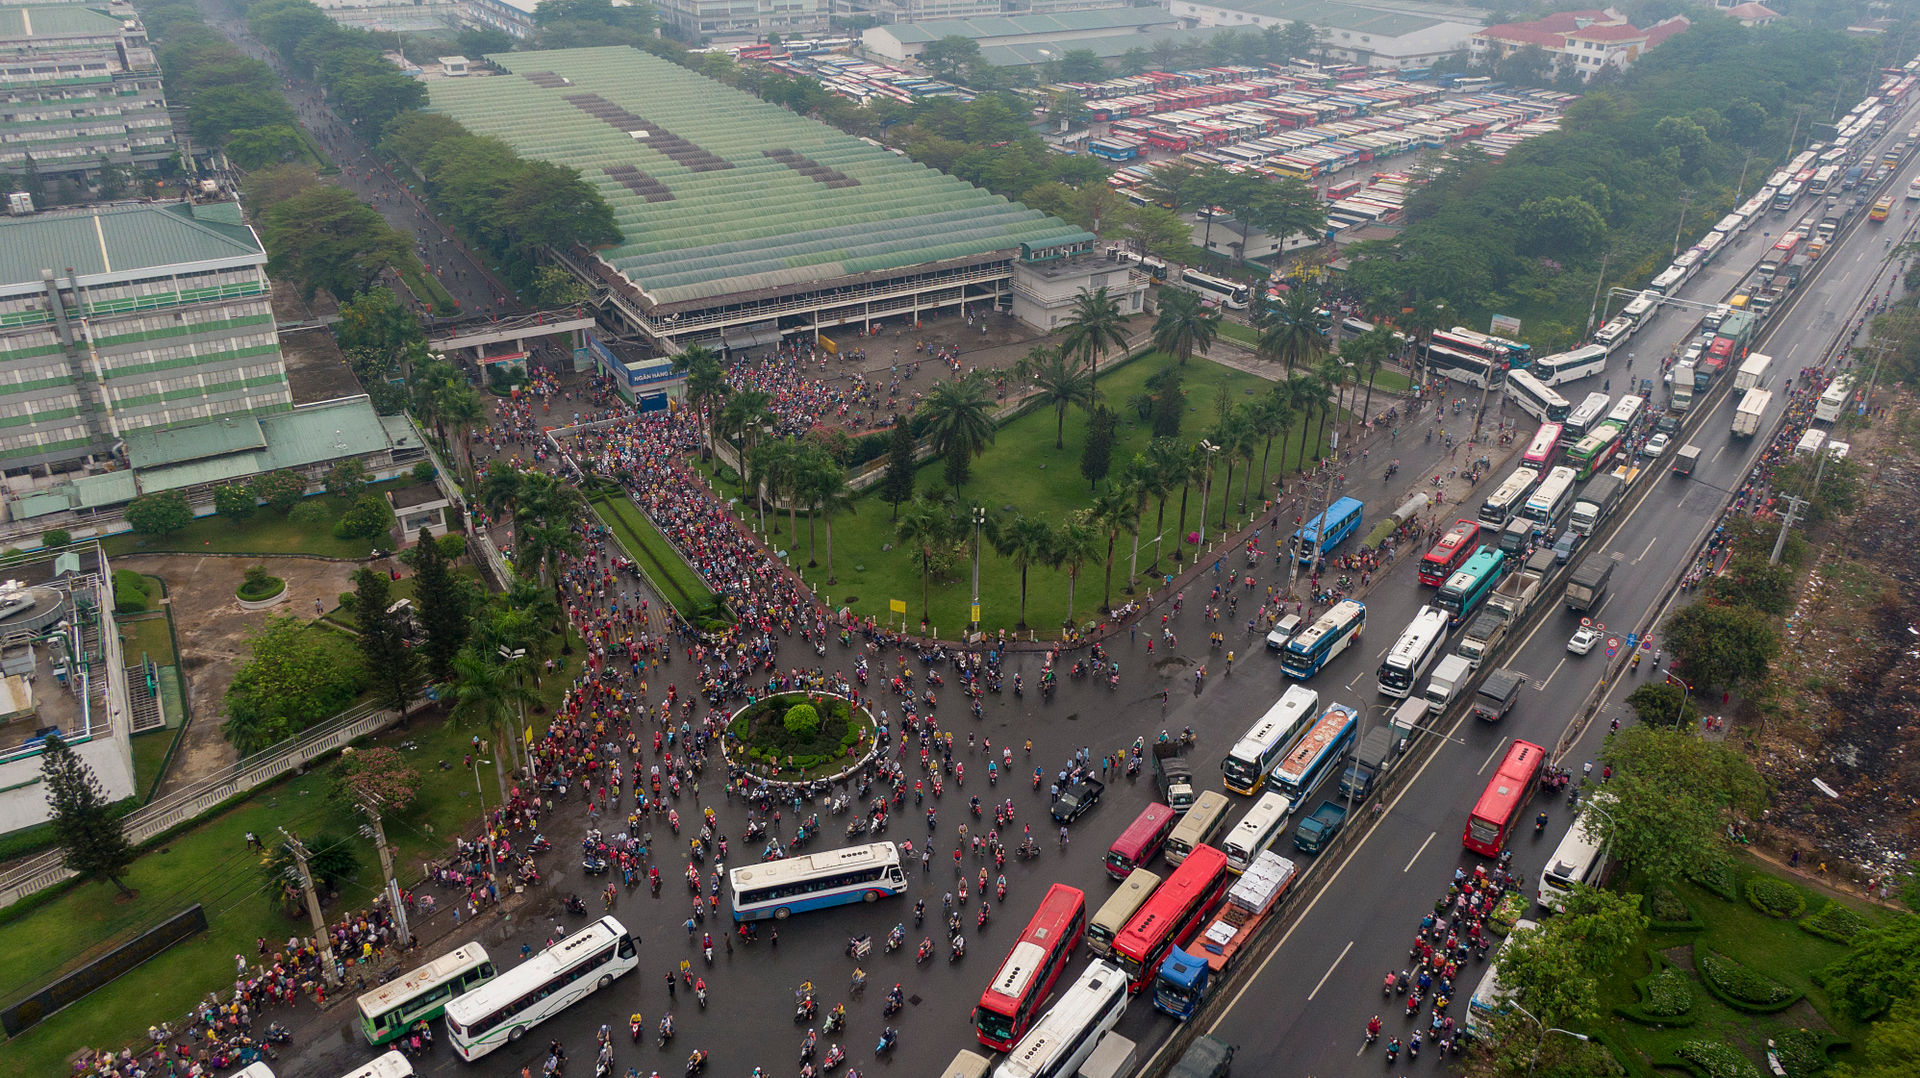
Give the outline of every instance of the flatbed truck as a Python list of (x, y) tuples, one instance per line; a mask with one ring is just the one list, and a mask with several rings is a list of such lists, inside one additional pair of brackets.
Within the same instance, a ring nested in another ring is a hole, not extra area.
[(1182, 1021), (1197, 1013), (1214, 983), (1218, 982), (1275, 909), (1295, 878), (1298, 870), (1291, 860), (1269, 850), (1261, 852), (1231, 889), (1218, 917), (1193, 941), (1192, 950), (1174, 947), (1161, 965), (1152, 988), (1153, 1007)]

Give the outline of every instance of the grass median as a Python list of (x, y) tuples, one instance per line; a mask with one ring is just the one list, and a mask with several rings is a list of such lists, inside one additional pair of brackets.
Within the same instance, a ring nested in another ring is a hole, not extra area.
[(595, 512), (614, 534), (628, 554), (683, 618), (692, 621), (711, 616), (719, 604), (713, 592), (639, 509), (623, 494), (602, 494), (593, 499)]

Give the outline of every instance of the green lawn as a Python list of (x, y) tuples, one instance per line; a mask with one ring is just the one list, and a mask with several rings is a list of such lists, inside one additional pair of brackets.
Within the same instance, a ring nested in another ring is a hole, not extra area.
[(594, 498), (594, 511), (614, 534), (628, 554), (682, 616), (689, 620), (710, 615), (716, 596), (705, 583), (629, 499), (623, 493)]
[[(102, 540), (102, 547), (109, 557), (140, 553), (222, 553), (264, 555), (308, 554), (347, 559), (366, 558), (371, 550), (389, 544), (388, 538), (340, 540), (331, 533), (333, 524), (345, 507), (339, 500), (325, 495), (313, 495), (306, 502), (325, 504), (330, 514), (323, 523), (303, 524), (264, 507), (247, 521), (238, 523), (217, 515), (196, 519), (181, 531), (165, 536), (150, 536), (127, 533)], [(379, 495), (388, 484), (369, 485), (368, 492)], [(397, 485), (412, 482), (409, 478), (389, 482)]]
[(150, 731), (132, 736), (131, 741), (135, 781), (135, 796), (143, 803), (148, 800), (155, 783), (160, 775), (160, 770), (179, 732), (177, 727)]
[(1257, 345), (1259, 333), (1250, 326), (1234, 322), (1223, 320), (1218, 327), (1220, 336), (1251, 348)]
[[(257, 936), (277, 940), (308, 931), (305, 915), (290, 921), (269, 905), (255, 854), (246, 848), (243, 835), (250, 830), (266, 839), (283, 826), (312, 842), (324, 833), (353, 836), (360, 821), (355, 813), (329, 799), (329, 764), (260, 789), (250, 799), (168, 840), (136, 861), (127, 879), (139, 896), (131, 901), (118, 900), (111, 885), (87, 884), (62, 893), (46, 904), (0, 923), (0, 983), (19, 988), (44, 983), (83, 956), (197, 902), (204, 904), (212, 930), (179, 945), (0, 1047), (0, 1074), (52, 1075), (64, 1072), (66, 1056), (81, 1047), (142, 1043), (146, 1025), (162, 1019), (175, 1020), (204, 993), (232, 983), (234, 953), (254, 954)], [(461, 766), (471, 733), (440, 720), (415, 718), (410, 729), (389, 731), (377, 743), (417, 747), (401, 750), (421, 775), (416, 803), (384, 821), (405, 881), (412, 884), (422, 859), (443, 855), (454, 832), (479, 814), (475, 774)], [(375, 852), (362, 842), (360, 875), (327, 910), (332, 917), (366, 904), (380, 882)], [(540, 692), (550, 711), (566, 683), (565, 675), (546, 678)], [(486, 805), (497, 801), (497, 785), (490, 762), (478, 773)], [(159, 733), (134, 740), (137, 754), (146, 740), (165, 740)]]
[[(853, 512), (834, 516), (836, 585), (825, 583), (825, 528), (818, 529), (818, 567), (810, 566), (805, 514), (800, 515), (798, 539), (786, 535), (786, 513), (767, 514), (773, 545), (790, 551), (790, 560), (834, 607), (850, 604), (857, 612), (887, 618), (889, 599), (906, 601), (910, 626), (920, 617), (922, 584), (919, 558), (897, 543), (891, 507), (872, 492), (858, 499)], [(964, 495), (999, 513), (1009, 506), (1055, 523), (1091, 502), (1091, 487), (1079, 470), (1087, 417), (1076, 410), (1068, 416), (1064, 449), (1055, 449), (1055, 413), (1040, 409), (1001, 427), (995, 443), (976, 462)], [(1195, 441), (1212, 422), (1221, 388), (1237, 403), (1264, 392), (1271, 382), (1196, 357), (1185, 369), (1190, 410), (1181, 437)], [(1126, 403), (1166, 361), (1159, 356), (1147, 356), (1103, 374), (1099, 384), (1105, 400), (1121, 413), (1122, 423), (1113, 458), (1114, 473), (1150, 442), (1150, 429)], [(985, 628), (1013, 627), (1019, 616), (1020, 573), (988, 545), (981, 556), (982, 617)], [(1068, 573), (1037, 566), (1029, 570), (1027, 623), (1044, 632), (1062, 624), (1067, 614)], [(931, 625), (951, 636), (964, 626), (970, 590), (971, 562), (964, 559), (932, 586)], [(1229, 491), (1224, 461), (1216, 466), (1207, 530), (1210, 538), (1218, 534), (1223, 504), (1230, 505), (1229, 526), (1237, 526), (1249, 518), (1237, 511), (1248, 468), (1236, 465)], [(1103, 594), (1104, 550), (1100, 559), (1083, 568), (1074, 597), (1074, 616), (1083, 623), (1092, 618)], [(1298, 429), (1274, 445), (1268, 471), (1269, 483), (1294, 461), (1302, 437)], [(1150, 500), (1144, 517), (1138, 564), (1144, 578), (1154, 558), (1157, 503)], [(1131, 536), (1123, 536), (1115, 548), (1113, 590), (1116, 603), (1125, 600)], [(1162, 542), (1169, 558), (1182, 534), (1179, 525), (1180, 494), (1176, 491), (1167, 503)], [(932, 492), (944, 489), (941, 463), (931, 461), (919, 470), (919, 489)], [(1259, 487), (1260, 447), (1256, 446), (1247, 505), (1256, 514), (1264, 505)], [(1200, 490), (1191, 490), (1185, 531), (1199, 529)], [(1168, 557), (1161, 559), (1161, 572), (1177, 571)]]
[[(1854, 1043), (1852, 1048), (1832, 1054), (1835, 1059), (1861, 1063), (1858, 1049), (1868, 1025), (1850, 1020), (1831, 1003), (1812, 975), (1841, 956), (1846, 948), (1800, 929), (1793, 919), (1776, 919), (1759, 913), (1744, 899), (1733, 903), (1687, 881), (1675, 888), (1706, 927), (1701, 932), (1649, 932), (1643, 943), (1602, 985), (1602, 1002), (1608, 1009), (1640, 1002), (1634, 983), (1652, 972), (1647, 950), (1663, 954), (1690, 982), (1694, 997), (1692, 1025), (1656, 1029), (1616, 1015), (1603, 1031), (1634, 1073), (1653, 1078), (1657, 1067), (1678, 1067), (1673, 1050), (1687, 1040), (1719, 1040), (1738, 1048), (1765, 1074), (1767, 1040), (1801, 1027), (1833, 1033)], [(1719, 952), (1805, 994), (1805, 998), (1778, 1013), (1757, 1015), (1740, 1012), (1722, 1003), (1701, 982), (1692, 962), (1693, 953), (1708, 949)], [(1868, 904), (1845, 903), (1877, 924), (1884, 913)], [(1809, 915), (1823, 908), (1827, 898), (1805, 888)], [(1753, 872), (1753, 863), (1740, 861), (1741, 872)]]

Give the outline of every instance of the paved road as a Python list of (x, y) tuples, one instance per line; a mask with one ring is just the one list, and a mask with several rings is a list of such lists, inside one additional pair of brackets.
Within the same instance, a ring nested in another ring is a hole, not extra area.
[[(1364, 1058), (1362, 1030), (1370, 1015), (1382, 1012), (1388, 1034), (1404, 1037), (1415, 1026), (1400, 1007), (1384, 1011), (1378, 985), (1387, 971), (1402, 969), (1417, 921), (1444, 888), (1453, 868), (1479, 860), (1459, 846), (1463, 822), (1503, 749), (1517, 736), (1552, 747), (1598, 681), (1603, 655), (1572, 656), (1564, 646), (1579, 617), (1562, 609), (1550, 612), (1505, 664), (1532, 678), (1515, 710), (1498, 726), (1467, 718), (1352, 855), (1339, 866), (1337, 877), (1300, 918), (1215, 1031), (1257, 1058), (1286, 1061), (1271, 1074), (1332, 1076), (1378, 1072), (1380, 1060)], [(1767, 439), (1735, 440), (1727, 434), (1739, 395), (1723, 394), (1687, 437), (1705, 451), (1691, 481), (1660, 477), (1604, 549), (1586, 553), (1616, 560), (1610, 593), (1596, 613), (1615, 637), (1658, 623), (1664, 592), (1714, 525), (1730, 491), (1740, 486)], [(1911, 236), (1916, 218), (1903, 199), (1885, 226), (1862, 224), (1832, 252), (1757, 348), (1775, 357), (1774, 385), (1831, 355), (1869, 297), (1886, 295), (1889, 281), (1886, 234)], [(1784, 214), (1770, 214), (1682, 291), (1681, 298), (1710, 303), (1724, 297), (1777, 237), (1814, 209), (1806, 203)], [(1398, 588), (1379, 589), (1370, 605), (1371, 647), (1330, 672), (1333, 681), (1350, 685), (1349, 699), (1371, 700), (1371, 669), (1411, 610), (1394, 610), (1393, 594), (1410, 608), (1416, 583), (1406, 578)], [(1669, 309), (1640, 331), (1627, 348), (1638, 353), (1637, 375), (1682, 340), (1699, 315)], [(1514, 864), (1532, 882), (1570, 823), (1563, 802), (1547, 802), (1553, 822), (1544, 836), (1517, 839)], [(1631, 718), (1623, 697), (1653, 673), (1650, 662), (1612, 687), (1602, 717)], [(1596, 756), (1608, 727), (1597, 720), (1564, 758), (1575, 769)], [(1608, 377), (1625, 387), (1626, 348), (1609, 366)], [(1901, 192), (1914, 170), (1910, 164), (1886, 190)], [(1786, 407), (1782, 392), (1767, 419), (1775, 424)], [(1138, 1029), (1138, 1014), (1129, 1014), (1125, 1028)], [(1469, 993), (1477, 971), (1463, 978)]]

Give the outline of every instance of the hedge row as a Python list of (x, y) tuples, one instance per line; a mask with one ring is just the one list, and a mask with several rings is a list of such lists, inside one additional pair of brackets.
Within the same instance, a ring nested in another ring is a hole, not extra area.
[(1706, 890), (1730, 902), (1739, 902), (1739, 880), (1736, 871), (1732, 865), (1725, 863), (1698, 866), (1688, 873), (1688, 878)]
[(1683, 898), (1669, 888), (1661, 887), (1648, 892), (1645, 897), (1645, 906), (1648, 916), (1650, 929), (1657, 931), (1700, 931), (1706, 927), (1705, 922), (1696, 917), (1690, 907)]
[(1759, 1068), (1737, 1050), (1719, 1041), (1691, 1040), (1683, 1043), (1674, 1052), (1690, 1071), (1705, 1078), (1762, 1078)]
[(1784, 881), (1771, 876), (1755, 875), (1746, 881), (1744, 892), (1748, 903), (1758, 911), (1770, 917), (1785, 918), (1797, 917), (1806, 910), (1806, 899), (1799, 889)]
[(1736, 960), (1712, 951), (1695, 950), (1695, 962), (1704, 983), (1715, 996), (1732, 1008), (1750, 1013), (1772, 1013), (1786, 1008), (1799, 999), (1803, 993), (1763, 975)]
[(1798, 923), (1800, 928), (1809, 933), (1838, 944), (1849, 945), (1857, 935), (1869, 928), (1869, 923), (1860, 915), (1849, 908), (1835, 901), (1829, 901), (1823, 909), (1816, 913), (1803, 918)]

